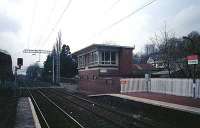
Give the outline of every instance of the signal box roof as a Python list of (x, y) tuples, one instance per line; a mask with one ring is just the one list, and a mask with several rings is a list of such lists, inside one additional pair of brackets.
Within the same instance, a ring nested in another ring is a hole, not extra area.
[(134, 49), (134, 47), (126, 46), (117, 45), (105, 44), (93, 44), (91, 45), (90, 45), (84, 48), (73, 53), (75, 55), (84, 54), (82, 53), (87, 53), (87, 52), (96, 48), (102, 48), (100, 47), (104, 48), (113, 49), (113, 48), (117, 49), (122, 48), (130, 49)]

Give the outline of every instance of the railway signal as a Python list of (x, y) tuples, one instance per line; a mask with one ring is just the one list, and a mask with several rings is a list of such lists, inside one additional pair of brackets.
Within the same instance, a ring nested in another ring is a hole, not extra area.
[(20, 69), (23, 64), (23, 58), (17, 58), (17, 64)]

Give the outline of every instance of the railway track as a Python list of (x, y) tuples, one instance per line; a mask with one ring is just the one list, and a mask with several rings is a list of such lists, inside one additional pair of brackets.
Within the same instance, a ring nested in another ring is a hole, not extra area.
[(46, 96), (39, 92), (35, 90), (31, 90), (31, 91), (27, 89), (26, 91), (29, 95), (31, 98), (36, 109), (37, 114), (41, 124), (42, 128), (86, 128), (81, 124), (68, 113), (59, 106), (53, 101)]
[(166, 128), (166, 126), (163, 126), (158, 123), (146, 121), (124, 113), (114, 110), (111, 108), (107, 106), (102, 105), (96, 102), (89, 100), (86, 98), (76, 94), (70, 93), (65, 90), (59, 89), (27, 89), (26, 93), (30, 96), (36, 109), (42, 128), (78, 128), (134, 128)]
[(49, 93), (42, 91), (37, 91), (43, 95), (45, 95), (50, 99), (55, 102), (62, 108), (69, 113), (82, 124), (86, 127), (89, 128), (121, 128), (121, 126), (102, 117), (101, 117), (93, 112), (89, 111), (82, 107), (77, 104), (75, 104), (68, 100), (68, 101), (62, 97), (54, 95), (56, 94), (54, 93)]
[(116, 126), (114, 127), (129, 128), (157, 128), (162, 127), (162, 128), (164, 127), (159, 124), (154, 122), (146, 122), (142, 120), (138, 119), (120, 112), (112, 110), (112, 109), (106, 107), (89, 100), (73, 94), (71, 93), (69, 93), (64, 90), (63, 91), (59, 89), (54, 90), (50, 89), (44, 89), (46, 90), (41, 90), (41, 92), (51, 97), (56, 97), (56, 101), (64, 102), (70, 104), (74, 104), (74, 106), (83, 109), (89, 113), (91, 113), (104, 120), (111, 123), (112, 124)]
[[(148, 113), (151, 112), (153, 116), (146, 118), (146, 116), (143, 117), (143, 114), (137, 118), (134, 114), (138, 115), (141, 113), (133, 112), (131, 113), (132, 110), (130, 110), (130, 114), (122, 109), (120, 110), (116, 108), (106, 104), (100, 102), (94, 101), (85, 96), (84, 96), (69, 92), (64, 89), (56, 89), (45, 88), (41, 89), (33, 89), (27, 90), (25, 96), (30, 96), (36, 109), (42, 128), (66, 128), (64, 127), (77, 128), (79, 127), (84, 128), (172, 128), (179, 127), (180, 124), (173, 124), (160, 121), (160, 119), (154, 119), (154, 115), (151, 111), (155, 112), (155, 110), (150, 109), (144, 112)], [(186, 122), (186, 125), (180, 125), (182, 127), (188, 126)], [(165, 114), (161, 116), (161, 118), (165, 116)], [(109, 102), (111, 100), (106, 98)], [(116, 101), (117, 103), (122, 101)], [(160, 113), (159, 109), (157, 112)], [(170, 116), (166, 118), (171, 118)], [(135, 108), (134, 106), (131, 107)]]

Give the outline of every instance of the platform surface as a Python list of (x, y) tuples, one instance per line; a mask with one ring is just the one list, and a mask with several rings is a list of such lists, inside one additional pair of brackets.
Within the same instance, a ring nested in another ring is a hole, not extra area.
[(200, 115), (200, 105), (199, 107), (200, 100), (198, 99), (192, 99), (192, 98), (176, 96), (166, 95), (150, 93), (146, 94), (146, 93), (128, 93), (123, 94), (108, 94), (90, 95), (91, 96), (101, 96), (105, 95), (117, 97), (134, 101), (158, 106), (168, 108), (177, 110), (187, 112), (194, 114), (196, 114)]
[(37, 116), (35, 112), (35, 110), (31, 101), (30, 98), (26, 97), (22, 97), (24, 98), (19, 98), (18, 104), (17, 106), (17, 110), (16, 119), (15, 128), (41, 128), (41, 127), (38, 120)]
[(200, 99), (189, 97), (181, 96), (172, 95), (159, 93), (147, 92), (130, 92), (126, 93), (122, 93), (122, 94), (131, 96), (136, 97), (148, 99), (160, 101), (171, 103), (182, 105), (193, 107), (195, 107), (200, 108)]

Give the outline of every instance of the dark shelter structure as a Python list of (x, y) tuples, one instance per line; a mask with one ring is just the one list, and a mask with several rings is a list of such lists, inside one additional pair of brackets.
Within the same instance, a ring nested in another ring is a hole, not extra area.
[(7, 80), (11, 80), (13, 78), (12, 65), (12, 61), (11, 56), (8, 54), (9, 53), (3, 50), (0, 50), (0, 83), (4, 83), (6, 79)]

